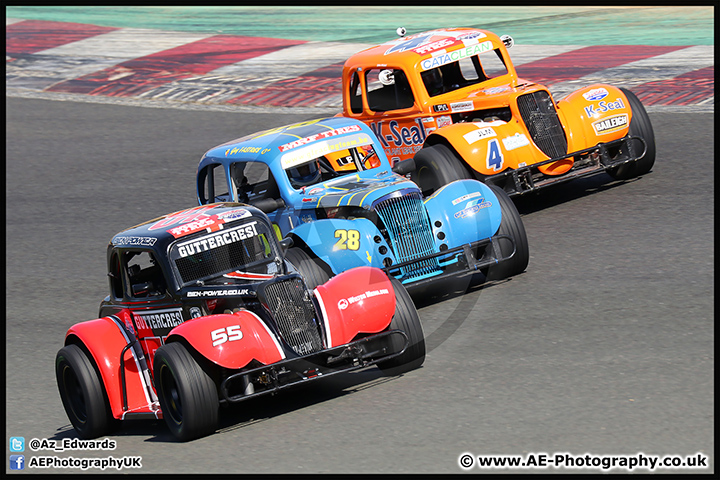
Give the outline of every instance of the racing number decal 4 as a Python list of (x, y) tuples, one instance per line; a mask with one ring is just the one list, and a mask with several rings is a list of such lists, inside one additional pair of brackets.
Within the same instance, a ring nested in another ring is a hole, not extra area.
[(503, 168), (504, 158), (497, 139), (493, 139), (488, 142), (488, 148), (486, 160), (486, 164), (488, 169), (493, 169), (493, 171), (498, 171)]
[(360, 245), (360, 234), (358, 230), (351, 230), (339, 229), (335, 231), (334, 237), (339, 239), (334, 246), (334, 250), (358, 250)]
[(235, 341), (239, 340), (243, 338), (243, 334), (240, 329), (240, 325), (227, 326), (228, 327), (215, 330), (211, 332), (211, 337), (213, 341), (212, 345), (217, 346), (229, 341)]

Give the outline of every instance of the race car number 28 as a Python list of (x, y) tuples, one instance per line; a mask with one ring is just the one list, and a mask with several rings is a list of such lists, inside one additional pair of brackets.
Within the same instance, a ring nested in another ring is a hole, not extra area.
[(360, 245), (360, 234), (358, 230), (351, 230), (339, 229), (335, 231), (334, 237), (339, 239), (334, 246), (334, 250), (358, 250)]

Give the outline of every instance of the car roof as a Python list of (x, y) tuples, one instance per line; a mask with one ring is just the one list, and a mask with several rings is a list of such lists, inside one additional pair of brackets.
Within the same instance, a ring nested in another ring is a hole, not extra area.
[(446, 53), (450, 53), (461, 49), (484, 44), (489, 41), (492, 45), (487, 45), (488, 49), (500, 48), (504, 44), (497, 35), (489, 31), (472, 28), (445, 28), (423, 32), (400, 38), (360, 51), (348, 59), (345, 63), (344, 68), (371, 67), (376, 66), (380, 67), (397, 65), (412, 69), (422, 61)]
[(227, 142), (208, 150), (201, 161), (200, 169), (210, 159), (223, 163), (236, 161), (241, 158), (245, 160), (258, 161), (269, 164), (273, 163), (276, 158), (281, 157), (283, 153), (299, 147), (321, 142), (330, 138), (338, 138), (352, 134), (363, 133), (370, 136), (369, 141), (376, 145), (376, 149), (380, 147), (371, 129), (362, 122), (349, 118), (336, 116), (312, 120), (284, 126), (259, 132)]
[(117, 233), (112, 239), (110, 244), (115, 247), (135, 247), (148, 248), (156, 251), (161, 255), (165, 253), (169, 244), (180, 238), (202, 231), (214, 231), (228, 227), (230, 222), (242, 220), (251, 217), (265, 216), (262, 212), (254, 207), (245, 204), (225, 202), (199, 206), (174, 212), (145, 222)]

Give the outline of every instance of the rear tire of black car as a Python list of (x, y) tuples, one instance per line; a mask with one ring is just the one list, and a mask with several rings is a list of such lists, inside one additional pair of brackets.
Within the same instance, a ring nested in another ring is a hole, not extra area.
[(312, 290), (318, 286), (328, 281), (330, 277), (324, 269), (319, 265), (318, 261), (309, 256), (305, 251), (297, 247), (291, 247), (285, 253), (285, 257), (296, 269), (304, 279), (308, 289)]
[(104, 385), (92, 361), (80, 347), (74, 344), (70, 344), (60, 349), (56, 357), (56, 377), (59, 391), (63, 405), (68, 417), (80, 438), (85, 439), (93, 439), (106, 434), (113, 430), (117, 425), (113, 417), (104, 393)]
[[(502, 218), (500, 226), (497, 233), (499, 235), (507, 235), (514, 239), (516, 252), (509, 260), (501, 262), (488, 268), (485, 276), (490, 280), (497, 280), (506, 278), (523, 272), (526, 268), (529, 262), (529, 247), (526, 233), (523, 222), (517, 209), (513, 202), (504, 190), (494, 185), (488, 185), (493, 191), (497, 197), (500, 205)], [(506, 256), (512, 252), (512, 246), (510, 242), (506, 240), (499, 240), (497, 245), (500, 251), (499, 255)]]
[(154, 359), (154, 381), (163, 416), (171, 432), (181, 441), (187, 441), (211, 434), (215, 431), (218, 421), (219, 402), (216, 385), (182, 344), (176, 342), (163, 345), (156, 351)]
[[(654, 164), (656, 156), (656, 149), (654, 133), (650, 119), (644, 107), (641, 102), (634, 93), (629, 90), (624, 88), (619, 88), (626, 96), (632, 112), (632, 116), (628, 134), (631, 136), (638, 136), (644, 139), (647, 146), (647, 150), (644, 156), (638, 160), (615, 167), (607, 170), (607, 173), (617, 180), (625, 180), (637, 177), (648, 173), (652, 168)], [(634, 147), (636, 151), (642, 151), (642, 143), (636, 140)]]
[(415, 169), (411, 174), (411, 180), (419, 186), (425, 197), (429, 196), (443, 186), (454, 181), (462, 179), (473, 178), (463, 161), (445, 144), (437, 144), (423, 148), (414, 156), (415, 164)]
[[(399, 280), (390, 277), (391, 282), (395, 293), (396, 305), (395, 313), (388, 329), (397, 329), (403, 331), (407, 335), (409, 343), (405, 351), (399, 356), (384, 362), (378, 363), (378, 367), (382, 370), (385, 375), (397, 375), (420, 367), (424, 362), (426, 351), (425, 339), (421, 323), (415, 306), (408, 292)], [(404, 338), (398, 335), (394, 335), (390, 337), (392, 351), (399, 350), (404, 344)]]

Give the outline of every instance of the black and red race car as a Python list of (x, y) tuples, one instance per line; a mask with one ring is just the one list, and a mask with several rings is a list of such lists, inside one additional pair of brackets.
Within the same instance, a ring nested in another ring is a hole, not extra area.
[(56, 377), (64, 408), (80, 438), (94, 438), (108, 433), (122, 420), (134, 418), (164, 418), (173, 435), (184, 441), (211, 434), (216, 428), (220, 403), (234, 403), (316, 379), (373, 365), (392, 375), (421, 366), (425, 356), (424, 336), (415, 306), (400, 283), (375, 267), (358, 267), (330, 278), (308, 257), (285, 240), (279, 241), (267, 216), (255, 207), (236, 203), (215, 203), (173, 213), (123, 231), (113, 237), (107, 251), (110, 294), (100, 303), (99, 318), (75, 324), (67, 332), (64, 344), (56, 356)]

